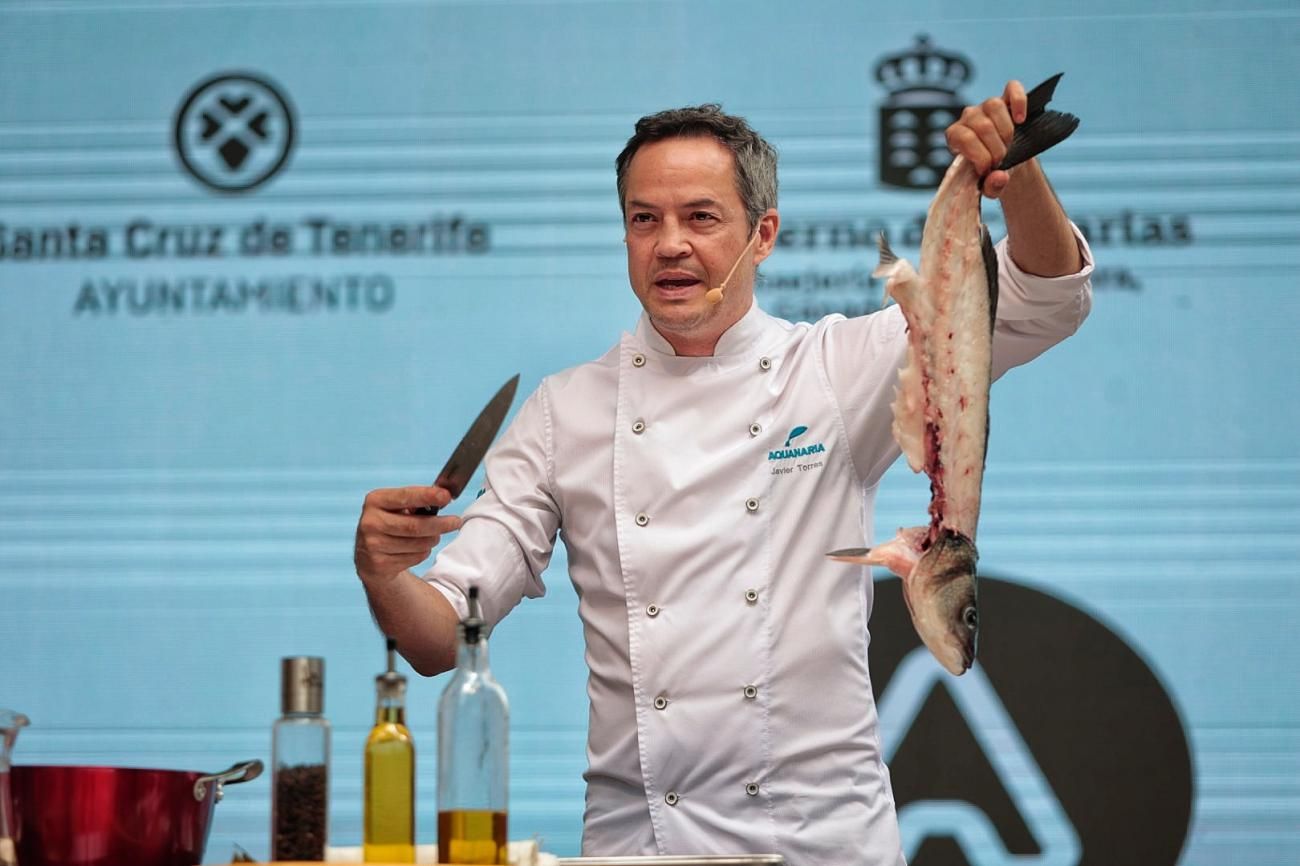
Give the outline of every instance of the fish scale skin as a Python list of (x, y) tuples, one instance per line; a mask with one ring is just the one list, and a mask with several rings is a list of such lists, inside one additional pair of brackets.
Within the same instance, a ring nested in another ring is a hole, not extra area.
[(981, 248), (979, 179), (974, 169), (959, 156), (949, 169), (929, 209), (921, 249), (921, 270), (899, 268), (890, 281), (889, 293), (898, 301), (908, 325), (909, 351), (894, 403), (894, 434), (914, 471), (925, 471), (932, 479), (931, 523), (928, 541), (932, 542), (942, 528), (950, 528), (974, 542), (977, 528), (988, 423), (988, 396), (991, 373), (992, 325), (987, 277)]

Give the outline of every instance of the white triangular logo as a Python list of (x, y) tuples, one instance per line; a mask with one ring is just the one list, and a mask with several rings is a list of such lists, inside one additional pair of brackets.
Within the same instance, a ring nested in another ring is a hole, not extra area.
[(911, 860), (927, 836), (950, 836), (959, 846), (971, 866), (1077, 866), (1082, 853), (1077, 833), (978, 662), (961, 678), (950, 677), (923, 646), (907, 654), (891, 678), (887, 691), (879, 702), (880, 731), (885, 760), (889, 763), (936, 683), (946, 687), (967, 724), (1038, 845), (1040, 854), (1020, 855), (1009, 853), (989, 818), (979, 807), (966, 801), (930, 800), (912, 802), (899, 810), (898, 815), (905, 856)]

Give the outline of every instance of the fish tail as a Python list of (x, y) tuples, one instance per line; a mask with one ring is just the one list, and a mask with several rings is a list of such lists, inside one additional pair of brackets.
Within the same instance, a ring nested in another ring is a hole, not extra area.
[(1027, 109), (1025, 121), (1017, 126), (1005, 157), (997, 167), (1000, 170), (1007, 170), (1028, 160), (1049, 149), (1069, 137), (1079, 125), (1079, 118), (1068, 113), (1045, 109), (1063, 73), (1058, 73), (1036, 87), (1027, 94)]
[(1056, 87), (1064, 73), (1060, 72), (1052, 76), (1034, 88), (1026, 94), (1027, 108), (1026, 119), (1031, 119), (1044, 111), (1047, 105), (1053, 97)]

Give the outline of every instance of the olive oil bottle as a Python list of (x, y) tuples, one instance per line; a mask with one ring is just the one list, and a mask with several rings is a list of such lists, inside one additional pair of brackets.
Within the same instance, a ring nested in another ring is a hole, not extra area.
[(438, 859), (442, 864), (503, 864), (507, 863), (508, 767), (508, 703), (504, 689), (494, 679), (489, 668), (486, 629), (480, 613), (477, 588), (469, 587), (469, 616), (459, 624), (456, 669), (440, 697), (438, 721)]
[(387, 642), (387, 670), (376, 678), (376, 717), (364, 749), (364, 817), (363, 854), (365, 862), (414, 863), (416, 858), (415, 837), (415, 751), (413, 739), (405, 723), (406, 678), (395, 670), (396, 642), (390, 638)]

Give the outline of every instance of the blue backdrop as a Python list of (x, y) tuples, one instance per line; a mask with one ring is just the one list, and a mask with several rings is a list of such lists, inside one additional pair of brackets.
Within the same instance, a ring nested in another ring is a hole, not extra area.
[[(1079, 335), (995, 386), (980, 565), (1066, 600), (1108, 625), (1148, 663), (1178, 708), (1192, 754), (1195, 796), (1182, 864), (1300, 863), (1300, 644), (1300, 461), (1295, 269), (1300, 263), (1300, 115), (1295, 110), (1300, 12), (1289, 0), (1072, 3), (915, 2), (892, 7), (856, 2), (431, 2), (318, 0), (105, 2), (0, 2), (0, 702), (34, 719), (18, 743), (18, 762), (108, 763), (209, 770), (268, 754), (281, 655), (327, 657), (326, 712), (334, 726), (333, 844), (360, 844), (360, 756), (384, 653), (350, 562), (354, 524), (367, 489), (430, 481), (484, 400), (515, 371), (525, 394), (546, 374), (597, 356), (635, 322), (638, 307), (627, 286), (612, 160), (642, 113), (707, 100), (748, 117), (781, 151), (782, 246), (765, 267), (759, 302), (790, 319), (875, 308), (874, 230), (885, 227), (910, 257), (930, 192), (886, 185), (881, 165), (910, 166), (935, 144), (881, 133), (891, 94), (875, 77), (880, 63), (927, 44), (961, 60), (930, 69), (928, 115), (1066, 70), (1056, 103), (1084, 119), (1077, 134), (1043, 160), (1064, 205), (1090, 236), (1098, 266), (1094, 312)], [(512, 834), (564, 855), (578, 853), (587, 705), (580, 630), (561, 548), (547, 576), (548, 596), (521, 606), (493, 636), (492, 661), (512, 700)], [(228, 861), (234, 843), (267, 855), (269, 785), (232, 787), (218, 809), (207, 860)], [(433, 841), (435, 706), (443, 681), (412, 678), (409, 716), (419, 749), (420, 840)], [(877, 508), (877, 535), (918, 521), (928, 490), (900, 464), (885, 479)]]

